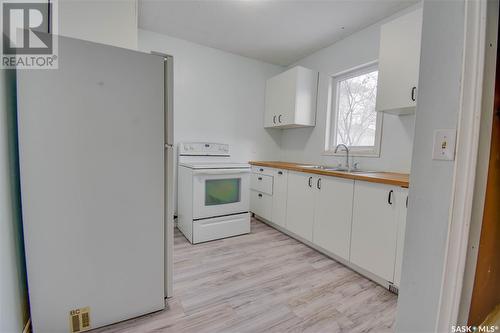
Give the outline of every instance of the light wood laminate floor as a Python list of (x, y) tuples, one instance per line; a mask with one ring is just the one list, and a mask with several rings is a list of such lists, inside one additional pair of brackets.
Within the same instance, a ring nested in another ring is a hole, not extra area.
[(257, 220), (252, 220), (252, 234), (204, 243), (192, 246), (176, 229), (174, 259), (174, 297), (168, 300), (168, 310), (163, 311), (96, 330), (100, 333), (123, 332), (313, 332), (391, 332), (395, 317), (397, 297), (385, 289), (329, 258)]

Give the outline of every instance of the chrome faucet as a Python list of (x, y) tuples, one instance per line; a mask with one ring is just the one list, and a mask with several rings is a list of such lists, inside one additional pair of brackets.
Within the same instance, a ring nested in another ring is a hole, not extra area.
[(335, 153), (337, 153), (339, 148), (339, 147), (343, 147), (346, 153), (346, 167), (348, 172), (350, 171), (349, 162), (349, 149), (347, 145), (343, 144), (338, 144), (335, 149), (334, 152)]

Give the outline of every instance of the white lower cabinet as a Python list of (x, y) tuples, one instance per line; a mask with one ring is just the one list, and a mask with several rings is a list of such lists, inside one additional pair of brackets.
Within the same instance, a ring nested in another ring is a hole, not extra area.
[(273, 172), (273, 193), (272, 216), (271, 221), (276, 224), (282, 227), (286, 226), (287, 195), (288, 179), (288, 170), (275, 169)]
[(250, 203), (251, 211), (255, 214), (268, 220), (271, 220), (272, 214), (272, 209), (273, 199), (271, 195), (262, 192), (251, 190), (250, 197)]
[(405, 235), (406, 223), (406, 219), (408, 203), (408, 189), (404, 188), (399, 188), (396, 194), (396, 199), (398, 204), (397, 235), (396, 256), (395, 263), (394, 280), (394, 284), (398, 287), (400, 286), (403, 254)]
[(396, 195), (397, 187), (374, 183), (359, 181), (355, 181), (351, 241), (350, 261), (356, 265), (390, 282), (393, 282), (394, 276), (397, 236), (397, 199)]
[(258, 216), (279, 226), (286, 232), (299, 236), (327, 252), (344, 259), (347, 264), (352, 264), (399, 287), (403, 254), (407, 206), (408, 189), (389, 185), (313, 174), (265, 167), (253, 170), (251, 190), (251, 211)]
[(338, 256), (344, 259), (349, 260), (351, 225), (353, 198), (354, 184), (353, 180), (331, 177), (319, 177), (315, 185), (317, 190), (316, 195), (314, 213), (313, 236), (313, 243)]
[(309, 241), (312, 241), (314, 213), (314, 205), (315, 192), (313, 188), (314, 177), (310, 174), (293, 172), (288, 172), (287, 206), (286, 215), (287, 219), (286, 224), (286, 228), (293, 233)]
[(325, 176), (312, 176), (311, 174), (290, 172), (288, 178), (287, 215), (286, 229), (322, 248), (344, 259), (349, 260), (350, 238), (354, 180)]

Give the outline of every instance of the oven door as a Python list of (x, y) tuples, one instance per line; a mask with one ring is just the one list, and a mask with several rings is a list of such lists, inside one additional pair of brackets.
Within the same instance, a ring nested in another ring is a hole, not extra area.
[(250, 169), (244, 168), (240, 169), (206, 169), (193, 171), (193, 219), (199, 219), (226, 215), (247, 212), (249, 211), (249, 183)]

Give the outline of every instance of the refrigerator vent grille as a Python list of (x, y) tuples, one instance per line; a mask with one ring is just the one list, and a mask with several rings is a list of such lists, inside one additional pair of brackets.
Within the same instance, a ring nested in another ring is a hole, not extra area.
[(90, 329), (90, 310), (89, 306), (84, 308), (76, 309), (70, 311), (70, 320), (71, 332), (74, 333), (82, 332), (87, 330)]
[(80, 330), (80, 319), (78, 314), (74, 314), (76, 315), (73, 315), (71, 320), (72, 324), (72, 332), (79, 332)]
[(83, 312), (81, 316), (82, 316), (82, 327), (83, 329), (87, 329), (90, 328), (90, 322), (89, 313), (87, 312)]

